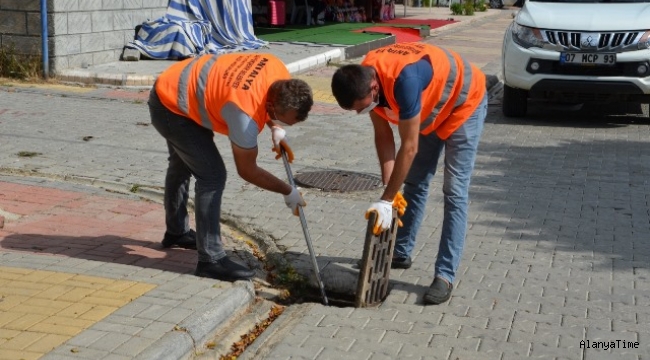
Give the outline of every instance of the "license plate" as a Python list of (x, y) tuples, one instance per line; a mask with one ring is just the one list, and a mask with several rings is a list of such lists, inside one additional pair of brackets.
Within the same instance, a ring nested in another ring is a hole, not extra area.
[(561, 65), (562, 64), (593, 65), (616, 65), (616, 53), (561, 53), (560, 60)]

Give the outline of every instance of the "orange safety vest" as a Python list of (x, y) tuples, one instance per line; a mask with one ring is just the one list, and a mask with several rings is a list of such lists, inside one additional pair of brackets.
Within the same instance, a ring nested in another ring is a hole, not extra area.
[(368, 53), (361, 64), (373, 67), (376, 71), (386, 99), (391, 108), (376, 107), (374, 111), (383, 118), (391, 123), (398, 124), (399, 120), (399, 107), (394, 96), (395, 81), (405, 66), (416, 62), (428, 55), (433, 68), (433, 78), (429, 85), (422, 91), (421, 106), (421, 117), (420, 134), (427, 135), (434, 131), (442, 140), (446, 139), (468, 119), (481, 102), (486, 92), (485, 83), (485, 75), (476, 67), (470, 64), (453, 51), (422, 43), (401, 43), (380, 48)]
[(162, 104), (176, 114), (187, 117), (206, 128), (222, 134), (228, 134), (227, 124), (221, 115), (221, 109), (228, 102), (234, 103), (257, 123), (259, 132), (263, 130), (264, 126), (270, 119), (266, 109), (267, 93), (272, 83), (278, 80), (290, 79), (290, 74), (281, 60), (270, 54), (259, 53), (255, 54), (241, 54), (207, 55), (185, 60), (173, 65), (161, 74), (156, 81), (155, 90)]

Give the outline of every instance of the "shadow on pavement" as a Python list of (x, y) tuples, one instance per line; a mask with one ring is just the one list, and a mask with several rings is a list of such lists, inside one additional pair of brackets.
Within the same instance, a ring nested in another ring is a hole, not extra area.
[[(132, 265), (147, 268), (186, 274), (192, 274), (195, 270), (197, 259), (197, 251), (178, 248), (163, 248), (159, 242), (142, 241), (110, 234), (99, 236), (59, 236), (28, 233), (7, 235), (0, 243), (0, 249), (27, 252), (35, 254), (57, 255), (81, 259), (115, 264)], [(227, 250), (227, 255), (241, 258), (256, 270), (261, 270), (262, 266), (254, 257), (237, 250)]]
[(499, 245), (512, 245), (513, 249), (524, 247), (549, 257), (549, 261), (585, 262), (586, 269), (627, 270), (650, 267), (650, 243), (645, 239), (650, 232), (650, 181), (650, 149), (647, 136), (650, 119), (630, 116), (590, 116), (588, 111), (564, 112), (551, 109), (535, 109), (529, 118), (518, 120), (506, 119), (497, 115), (494, 123), (504, 131), (503, 138), (497, 142), (484, 142), (480, 145), (479, 157), (488, 157), (477, 160), (471, 191), (472, 206), (470, 224), (473, 236), (488, 235), (500, 237)]
[[(650, 125), (650, 118), (646, 117), (641, 117), (641, 110), (636, 114), (635, 109), (627, 109), (620, 104), (577, 104), (573, 105), (542, 102), (535, 102), (529, 101), (527, 116), (523, 118), (506, 118), (502, 116), (488, 118), (487, 122), (492, 122), (496, 119), (499, 124), (511, 124), (533, 126), (544, 126), (563, 127), (587, 129), (603, 129), (623, 127), (630, 125)], [(496, 113), (501, 114), (501, 107), (497, 105), (492, 105), (489, 110), (492, 113)]]

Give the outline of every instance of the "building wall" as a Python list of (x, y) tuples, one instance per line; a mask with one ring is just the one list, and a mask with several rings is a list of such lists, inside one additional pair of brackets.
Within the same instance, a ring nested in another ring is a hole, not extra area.
[[(166, 13), (168, 0), (47, 0), (48, 16), (48, 49), (51, 71), (55, 74), (57, 69), (76, 68), (116, 61), (120, 58), (123, 47), (135, 36), (135, 26), (147, 20), (157, 19)], [(0, 46), (5, 47), (13, 43), (17, 53), (37, 55), (41, 53), (41, 29), (40, 0), (0, 0)]]

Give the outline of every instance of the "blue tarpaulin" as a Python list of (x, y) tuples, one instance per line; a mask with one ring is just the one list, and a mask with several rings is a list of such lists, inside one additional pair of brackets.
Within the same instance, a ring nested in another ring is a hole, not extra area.
[(249, 0), (170, 0), (165, 16), (156, 20), (144, 22), (136, 35), (136, 39), (125, 46), (139, 50), (143, 56), (154, 59), (183, 59), (188, 57), (210, 53), (217, 54), (259, 48), (268, 44), (264, 41), (259, 39), (254, 35), (252, 13)]

